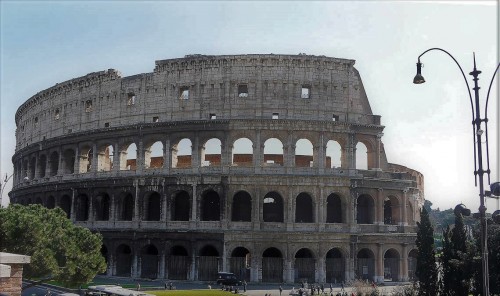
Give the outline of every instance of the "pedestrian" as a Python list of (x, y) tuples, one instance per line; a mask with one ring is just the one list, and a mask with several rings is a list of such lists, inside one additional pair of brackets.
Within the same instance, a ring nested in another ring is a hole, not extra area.
[(137, 283), (137, 291), (140, 291), (141, 288), (140, 283)]
[(279, 287), (279, 291), (280, 295), (281, 296), (283, 290), (281, 284)]
[(317, 294), (320, 295), (320, 286), (318, 285), (316, 286)]
[(243, 286), (244, 292), (246, 292), (247, 284), (246, 280), (243, 281)]
[(324, 284), (321, 284), (321, 292), (324, 293)]
[(301, 288), (305, 288), (304, 282), (301, 283)]
[(344, 281), (342, 281), (341, 284), (341, 291), (345, 291), (344, 288)]
[(168, 286), (167, 282), (164, 282), (164, 289), (167, 290)]
[(173, 286), (172, 282), (169, 282), (169, 290), (172, 290)]

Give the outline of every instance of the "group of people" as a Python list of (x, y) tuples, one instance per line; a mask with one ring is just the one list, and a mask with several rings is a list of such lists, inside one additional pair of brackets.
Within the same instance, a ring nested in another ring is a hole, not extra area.
[[(297, 295), (301, 296), (310, 295), (328, 295), (325, 291), (325, 289), (324, 284), (309, 284), (302, 282), (300, 286), (302, 287), (297, 290), (296, 291), (294, 286), (289, 294), (292, 295)], [(330, 292), (329, 296), (340, 296), (347, 295), (344, 288), (344, 283), (341, 283), (341, 294), (340, 292), (336, 294), (333, 293), (333, 287), (331, 283), (329, 287)], [(281, 296), (282, 291), (282, 287), (280, 285), (279, 289), (280, 293), (280, 296)]]

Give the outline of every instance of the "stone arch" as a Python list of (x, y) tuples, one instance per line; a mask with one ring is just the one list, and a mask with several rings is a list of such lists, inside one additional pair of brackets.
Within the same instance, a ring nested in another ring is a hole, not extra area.
[(53, 151), (50, 155), (49, 161), (50, 163), (50, 176), (54, 176), (57, 175), (59, 167), (59, 154), (57, 151)]
[(199, 253), (198, 262), (198, 280), (211, 280), (216, 279), (218, 270), (219, 262), (219, 253), (215, 247), (211, 245), (206, 245), (200, 249)]
[(79, 194), (76, 199), (76, 221), (87, 221), (89, 218), (89, 206), (90, 204), (88, 196), (85, 194)]
[(263, 159), (264, 165), (276, 165), (283, 166), (284, 164), (284, 151), (282, 142), (279, 139), (275, 138), (268, 138), (264, 143), (263, 155)]
[(168, 270), (168, 278), (175, 280), (187, 280), (188, 276), (189, 268), (191, 263), (189, 255), (187, 249), (183, 246), (177, 245), (173, 245), (170, 250), (170, 255), (167, 266)]
[(342, 147), (339, 142), (338, 142), (334, 140), (330, 140), (327, 142), (326, 151), (325, 153), (326, 157), (325, 166), (328, 168), (338, 168), (342, 167)]
[(38, 196), (37, 198), (36, 196), (35, 203), (36, 204), (43, 205), (43, 202), (42, 198)]
[(213, 190), (207, 190), (201, 195), (200, 210), (200, 221), (220, 221), (221, 212), (220, 207), (221, 209), (221, 202), (219, 194)]
[(172, 168), (187, 168), (192, 166), (192, 141), (188, 138), (184, 138), (179, 140), (176, 144), (172, 145)]
[(392, 248), (386, 251), (384, 255), (384, 281), (390, 281), (394, 282), (399, 281), (399, 268), (400, 256), (398, 251)]
[(251, 221), (252, 207), (251, 197), (249, 193), (245, 191), (239, 191), (233, 196), (232, 209), (232, 221), (240, 221), (249, 222)]
[(51, 195), (47, 197), (45, 202), (45, 206), (49, 209), (51, 209), (55, 208), (55, 200), (54, 196)]
[(29, 176), (28, 176), (30, 180), (31, 180), (35, 179), (36, 161), (36, 157), (34, 156), (32, 156), (30, 161), (29, 162)]
[[(107, 246), (104, 244), (102, 244), (100, 252), (103, 257), (105, 260), (106, 266), (109, 267), (109, 254)], [(106, 271), (105, 271), (100, 274), (106, 274)]]
[(92, 148), (88, 145), (84, 145), (80, 147), (80, 153), (79, 157), (80, 161), (79, 169), (79, 173), (86, 173), (91, 171), (92, 167), (93, 155), (94, 153)]
[(344, 254), (341, 249), (337, 248), (332, 248), (327, 252), (326, 257), (326, 281), (332, 283), (341, 283), (345, 281), (345, 258)]
[(76, 155), (74, 150), (70, 148), (67, 148), (69, 149), (64, 150), (63, 154), (64, 174), (73, 174), (74, 172), (75, 159), (75, 155)]
[(230, 272), (234, 273), (238, 278), (238, 279), (243, 280), (250, 281), (250, 275), (251, 257), (250, 252), (247, 248), (243, 247), (236, 247), (231, 253), (231, 257), (229, 258)]
[(158, 275), (159, 261), (159, 252), (157, 247), (152, 244), (148, 244), (141, 249), (141, 277), (143, 278), (156, 279)]
[(283, 256), (280, 250), (274, 247), (271, 247), (263, 251), (262, 258), (262, 282), (268, 282), (283, 283)]
[(137, 167), (137, 158), (138, 152), (137, 145), (133, 142), (124, 146), (126, 147), (124, 149), (120, 151), (120, 170), (126, 170), (135, 171)]
[(313, 145), (310, 140), (303, 138), (296, 141), (295, 146), (295, 167), (313, 167), (314, 161), (314, 152)]
[(112, 170), (113, 168), (114, 151), (114, 147), (111, 144), (107, 143), (98, 147), (97, 152), (98, 150), (97, 161), (97, 167), (99, 172), (108, 172)]
[(298, 223), (313, 223), (314, 221), (314, 208), (313, 201), (311, 197), (308, 193), (302, 192), (296, 197), (295, 212), (295, 222)]
[(366, 170), (369, 168), (368, 161), (368, 150), (366, 146), (363, 142), (358, 142), (356, 145), (356, 151), (355, 155), (356, 165), (356, 169), (361, 170)]
[(361, 194), (357, 199), (357, 206), (356, 210), (357, 216), (356, 215), (357, 223), (358, 224), (373, 224), (374, 222), (375, 213), (374, 202), (373, 198), (370, 195), (366, 194)]
[(221, 150), (222, 144), (221, 140), (217, 138), (211, 138), (204, 143), (201, 149), (201, 166), (220, 166), (221, 164), (221, 160), (222, 154)]
[(39, 156), (39, 163), (38, 168), (39, 172), (38, 176), (41, 178), (45, 177), (46, 175), (47, 157), (45, 154), (43, 154)]
[(233, 144), (232, 155), (232, 165), (235, 166), (246, 167), (253, 166), (253, 155), (254, 151), (253, 147), (253, 143), (250, 139), (246, 138), (240, 138), (235, 140)]
[(263, 222), (284, 222), (284, 210), (283, 199), (279, 193), (274, 191), (268, 193), (264, 196), (263, 203)]
[(418, 254), (418, 250), (416, 249), (412, 249), (408, 254), (408, 280), (411, 281), (417, 280), (416, 274), (417, 260)]
[(118, 276), (131, 277), (132, 261), (133, 256), (131, 247), (129, 245), (125, 244), (120, 244), (116, 249), (115, 253), (116, 255), (116, 270), (114, 274), (116, 276)]
[(162, 142), (163, 141), (156, 140), (158, 141), (150, 140), (152, 141), (146, 143), (144, 151), (144, 165), (146, 169), (150, 169), (163, 168), (164, 162), (164, 146)]
[(172, 221), (190, 221), (191, 202), (191, 198), (188, 192), (184, 190), (180, 190), (175, 192), (172, 196), (172, 204), (173, 202), (171, 213), (171, 217)]
[(108, 194), (104, 192), (100, 192), (94, 199), (94, 220), (97, 221), (108, 221), (110, 217), (110, 198)]
[(149, 192), (144, 195), (143, 212), (143, 220), (146, 221), (160, 221), (161, 217), (162, 205), (161, 199), (162, 200), (161, 196), (158, 192), (154, 191), (150, 192)]
[(310, 249), (306, 248), (301, 248), (296, 252), (295, 257), (294, 267), (295, 271), (295, 282), (302, 282), (306, 281), (309, 283), (315, 283), (315, 259), (313, 253)]
[(327, 198), (327, 208), (326, 223), (345, 223), (345, 216), (343, 215), (344, 209), (344, 205), (343, 205), (341, 197), (337, 194), (335, 193), (331, 193)]
[(134, 198), (132, 194), (128, 192), (124, 192), (119, 195), (115, 202), (116, 204), (116, 220), (121, 221), (131, 221), (133, 220), (134, 210)]
[(66, 195), (61, 196), (59, 202), (59, 206), (66, 214), (67, 218), (70, 218), (72, 205), (71, 204), (71, 198), (70, 196), (65, 194)]
[(362, 248), (357, 254), (357, 261), (356, 278), (360, 279), (372, 281), (374, 280), (375, 272), (375, 257), (372, 251), (367, 248)]
[[(370, 136), (362, 135), (358, 135), (358, 141), (356, 145), (356, 169), (368, 170), (376, 167), (376, 143), (374, 137)], [(358, 159), (361, 160), (359, 165), (362, 165), (358, 168)]]
[(384, 224), (388, 224), (393, 225), (397, 224), (399, 222), (400, 212), (400, 208), (399, 201), (396, 197), (392, 196), (389, 196), (384, 198)]

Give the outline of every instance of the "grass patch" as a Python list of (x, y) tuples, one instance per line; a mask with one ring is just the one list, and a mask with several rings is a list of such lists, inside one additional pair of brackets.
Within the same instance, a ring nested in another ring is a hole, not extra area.
[(235, 294), (227, 291), (215, 290), (203, 289), (201, 290), (170, 290), (150, 291), (146, 291), (146, 293), (151, 294), (153, 294), (157, 296), (167, 296), (171, 295), (188, 296), (196, 296), (200, 295), (207, 296), (224, 296), (233, 295)]

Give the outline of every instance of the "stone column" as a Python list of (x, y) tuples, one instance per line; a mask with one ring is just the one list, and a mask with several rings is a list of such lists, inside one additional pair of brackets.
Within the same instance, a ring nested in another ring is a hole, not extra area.
[(319, 138), (319, 142), (315, 147), (315, 151), (313, 159), (314, 161), (314, 167), (317, 167), (319, 173), (323, 173), (326, 166), (326, 145), (324, 142), (324, 136), (323, 132), (321, 132)]
[(162, 278), (160, 279), (166, 278), (165, 275), (165, 253), (164, 249), (162, 249), (159, 258), (159, 273), (158, 278)]
[(400, 268), (401, 271), (399, 276), (400, 276), (399, 280), (402, 281), (408, 281), (408, 263), (407, 244), (405, 243), (403, 243), (402, 248), (402, 254)]
[(64, 170), (63, 159), (64, 159), (63, 155), (62, 151), (63, 152), (61, 147), (58, 147), (58, 157), (59, 155), (58, 162), (58, 168), (57, 175), (63, 175), (65, 173)]
[(98, 157), (97, 144), (95, 143), (93, 143), (92, 148), (92, 152), (91, 169), (90, 171), (93, 172), (97, 172), (98, 164)]
[(140, 259), (134, 247), (133, 254), (133, 255), (131, 267), (131, 276), (132, 278), (136, 278), (139, 277)]
[(140, 139), (139, 139), (136, 152), (136, 171), (140, 173), (143, 172), (145, 166), (144, 162), (145, 154), (143, 140), (142, 138)]
[(375, 268), (375, 272), (374, 281), (378, 283), (383, 282), (384, 280), (384, 267), (383, 248), (384, 244), (380, 243), (378, 244), (377, 245), (377, 251)]
[(192, 151), (191, 164), (193, 171), (194, 172), (198, 172), (201, 165), (200, 152), (201, 152), (199, 142), (199, 137), (198, 133), (195, 133), (195, 138), (193, 144)]
[(170, 139), (166, 139), (164, 143), (163, 152), (163, 156), (164, 160), (163, 165), (163, 173), (168, 174), (170, 173), (171, 161), (171, 156), (172, 158), (170, 151), (171, 153)]
[(134, 208), (133, 221), (137, 222), (140, 221), (140, 213), (139, 208), (140, 210), (139, 203), (139, 184), (138, 180), (134, 180), (135, 191), (134, 202)]
[(74, 166), (73, 171), (74, 169), (74, 174), (79, 174), (80, 172), (80, 149), (78, 145), (75, 148), (75, 159)]
[(325, 259), (323, 258), (318, 257), (318, 258), (316, 261), (316, 282), (323, 283), (325, 283), (326, 279), (326, 270)]
[(255, 143), (253, 143), (253, 164), (255, 171), (256, 172), (260, 172), (263, 161), (263, 145), (261, 142), (261, 133), (259, 129), (258, 131), (256, 131), (255, 139)]
[(284, 258), (284, 282), (291, 283), (293, 283), (295, 274), (294, 273), (294, 264), (292, 263), (293, 259)]
[(378, 188), (377, 193), (376, 204), (375, 202), (376, 207), (375, 209), (376, 211), (375, 224), (383, 225), (384, 223), (384, 195), (383, 188)]
[(75, 193), (75, 189), (72, 188), (71, 204), (70, 213), (70, 217), (71, 221), (75, 222), (76, 220), (76, 203)]
[(192, 222), (196, 222), (198, 220), (197, 217), (197, 184), (193, 184), (192, 187), (193, 188), (192, 191), (193, 191), (192, 196), (192, 203), (191, 220)]
[(381, 145), (382, 147), (381, 138), (383, 135), (383, 133), (379, 133), (376, 137), (376, 148), (375, 163), (375, 167), (377, 170), (381, 170)]
[(116, 219), (115, 215), (116, 203), (115, 192), (113, 191), (111, 191), (110, 201), (109, 216), (109, 221), (115, 221)]
[(33, 159), (35, 159), (35, 165), (33, 166), (34, 170), (33, 177), (34, 175), (34, 179), (38, 179), (39, 177), (39, 168), (38, 170), (39, 162), (39, 153), (37, 152), (36, 151), (35, 156)]
[(113, 157), (112, 172), (114, 172), (115, 173), (120, 171), (120, 156), (119, 147), (117, 142), (113, 143)]
[(409, 225), (408, 224), (407, 221), (408, 221), (407, 216), (408, 215), (407, 211), (407, 207), (408, 193), (409, 189), (407, 188), (406, 187), (403, 191), (403, 196), (401, 206), (402, 208), (400, 212), (400, 225), (405, 226)]

